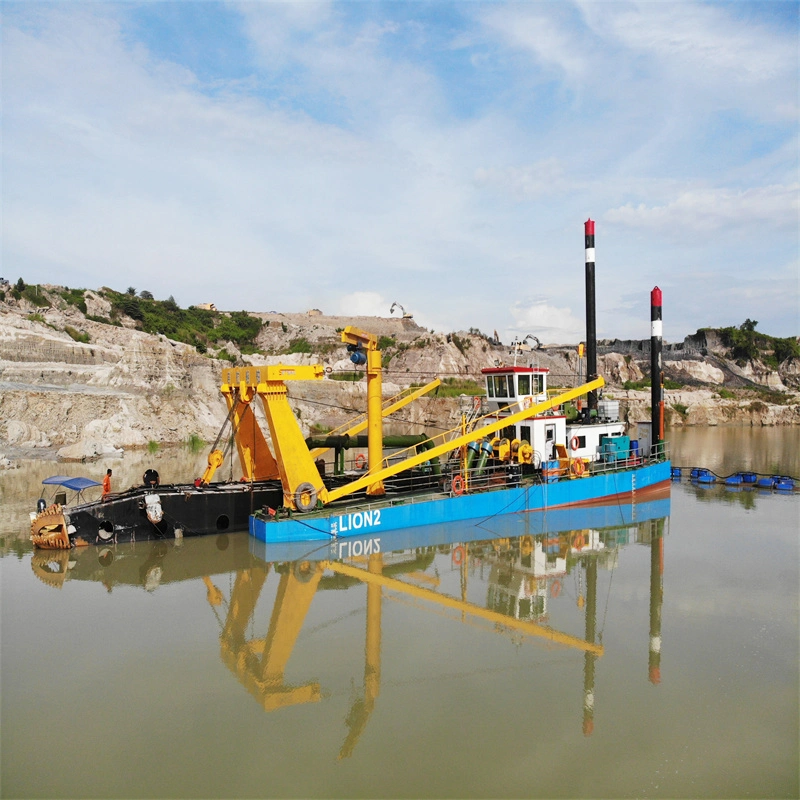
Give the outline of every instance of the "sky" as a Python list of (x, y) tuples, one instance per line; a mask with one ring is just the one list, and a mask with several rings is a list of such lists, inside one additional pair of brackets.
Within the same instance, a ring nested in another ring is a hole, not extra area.
[(782, 337), (800, 335), (800, 176), (798, 172), (798, 2), (190, 2), (2, 2), (2, 277), (79, 288), (151, 291), (158, 300), (171, 296), (183, 307), (212, 301), (219, 309), (388, 316), (394, 302), (424, 327), (441, 333), (475, 328), (508, 341), (531, 334), (545, 343), (576, 343), (585, 337), (585, 220), (596, 220), (597, 335), (602, 338), (650, 338), (650, 290), (662, 288), (665, 341), (678, 342), (702, 327), (737, 326), (754, 319), (760, 332)]

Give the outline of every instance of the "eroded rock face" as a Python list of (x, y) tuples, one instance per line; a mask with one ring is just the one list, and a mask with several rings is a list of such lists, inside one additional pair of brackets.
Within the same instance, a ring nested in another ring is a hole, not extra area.
[[(180, 443), (194, 436), (213, 442), (228, 412), (219, 390), (221, 370), (231, 363), (200, 355), (194, 347), (137, 330), (134, 321), (123, 317), (123, 327), (95, 322), (53, 293), (53, 308), (39, 309), (24, 301), (0, 302), (0, 448), (17, 452), (48, 453), (62, 458), (85, 460), (131, 448)], [(339, 333), (347, 324), (394, 341), (384, 349), (384, 397), (392, 396), (413, 382), (422, 383), (433, 377), (471, 379), (483, 384), (481, 369), (511, 363), (549, 369), (551, 386), (571, 387), (585, 380), (585, 361), (579, 362), (576, 347), (552, 345), (515, 352), (484, 336), (464, 331), (447, 335), (430, 333), (409, 319), (331, 318), (318, 314), (256, 314), (268, 323), (259, 334), (259, 346), (278, 355), (242, 356), (231, 343), (225, 348), (243, 364), (323, 364), (334, 372), (352, 372), (354, 367), (345, 354)], [(668, 423), (676, 425), (715, 425), (733, 423), (755, 425), (800, 424), (799, 404), (773, 405), (758, 399), (741, 400), (724, 398), (710, 387), (723, 387), (731, 377), (777, 389), (800, 386), (800, 362), (786, 361), (778, 374), (755, 362), (741, 368), (715, 354), (704, 358), (695, 345), (665, 350), (665, 371), (709, 388), (665, 392)], [(304, 433), (335, 428), (366, 409), (366, 381), (323, 380), (289, 385), (290, 404), (297, 410)], [(623, 417), (630, 422), (650, 420), (650, 391), (622, 390), (623, 384), (641, 382), (649, 371), (649, 356), (643, 343), (623, 342), (618, 353), (606, 346), (598, 356), (598, 370), (607, 380), (606, 396), (620, 400)], [(460, 421), (459, 400), (433, 396), (416, 402), (385, 424), (387, 432), (402, 433), (418, 430), (419, 425), (448, 429)], [(109, 319), (112, 305), (97, 292), (84, 292), (87, 315)], [(299, 338), (313, 344), (314, 354), (283, 352)]]
[(800, 359), (788, 359), (779, 366), (779, 375), (784, 385), (795, 390), (800, 389)]
[[(77, 309), (47, 309), (44, 324), (0, 306), (0, 441), (19, 449), (57, 449), (64, 458), (89, 458), (121, 451), (125, 448), (146, 446), (151, 440), (164, 444), (183, 442), (194, 434), (208, 440), (214, 436), (225, 414), (225, 406), (218, 391), (220, 363), (199, 355), (193, 347), (163, 337), (86, 320)], [(89, 343), (77, 342), (64, 330), (53, 330), (60, 325), (89, 335)], [(110, 313), (102, 298), (96, 298), (98, 315)], [(87, 312), (92, 307), (87, 291)]]
[(665, 368), (674, 370), (678, 375), (683, 374), (689, 379), (703, 383), (721, 385), (725, 382), (725, 373), (717, 367), (704, 361), (696, 360), (684, 360), (682, 361), (665, 361)]
[[(800, 403), (781, 405), (769, 404), (757, 399), (732, 399), (722, 398), (715, 392), (709, 390), (677, 391), (666, 390), (664, 394), (666, 421), (669, 426), (713, 426), (734, 424), (755, 426), (800, 425)], [(617, 391), (610, 393), (620, 401), (621, 416), (627, 422), (632, 423), (651, 420), (650, 393), (641, 391)]]
[(644, 374), (636, 362), (629, 357), (613, 353), (598, 357), (598, 370), (606, 379), (611, 385), (621, 385), (627, 382), (637, 382), (644, 379)]

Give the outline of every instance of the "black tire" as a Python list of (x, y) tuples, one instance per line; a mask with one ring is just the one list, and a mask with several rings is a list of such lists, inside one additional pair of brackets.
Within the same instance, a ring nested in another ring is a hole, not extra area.
[(294, 495), (294, 502), (297, 510), (304, 513), (313, 510), (317, 504), (317, 490), (310, 482), (303, 482), (297, 488)]

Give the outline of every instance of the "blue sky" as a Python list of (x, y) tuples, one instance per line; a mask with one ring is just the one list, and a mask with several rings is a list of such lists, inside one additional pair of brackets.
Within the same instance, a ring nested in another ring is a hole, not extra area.
[(86, 288), (133, 286), (186, 305), (208, 302), (229, 310), (387, 315), (397, 301), (423, 326), (442, 332), (476, 327), (507, 340), (532, 333), (545, 342), (577, 342), (584, 337), (584, 220), (597, 222), (597, 330), (600, 337), (648, 338), (650, 291), (657, 284), (664, 292), (664, 339), (676, 342), (703, 326), (740, 325), (747, 317), (772, 336), (799, 335), (798, 3), (475, 2), (214, 3), (210, 2), (78, 3), (2, 2), (2, 268), (5, 278)]

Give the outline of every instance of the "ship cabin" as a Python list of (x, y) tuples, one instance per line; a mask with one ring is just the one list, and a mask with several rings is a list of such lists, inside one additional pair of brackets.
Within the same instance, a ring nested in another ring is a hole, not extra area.
[[(481, 369), (485, 378), (486, 392), (490, 419), (508, 416), (532, 405), (547, 401), (547, 385), (548, 369), (522, 366), (505, 366)], [(532, 418), (503, 429), (497, 434), (499, 438), (529, 443), (534, 450), (534, 463), (538, 466), (541, 462), (551, 460), (557, 457), (556, 444), (566, 445), (566, 418), (562, 413), (549, 412), (545, 415)]]
[[(609, 443), (624, 435), (624, 424), (619, 421), (618, 401), (600, 401), (597, 417), (591, 420), (568, 422), (566, 415), (558, 408), (503, 429), (497, 434), (499, 438), (529, 443), (534, 450), (534, 464), (539, 465), (544, 461), (555, 459), (566, 452), (570, 457), (593, 461), (600, 459), (609, 451)], [(489, 418), (501, 418), (547, 400), (549, 369), (526, 366), (502, 366), (482, 369), (485, 381)], [(623, 452), (619, 446), (613, 452)]]

